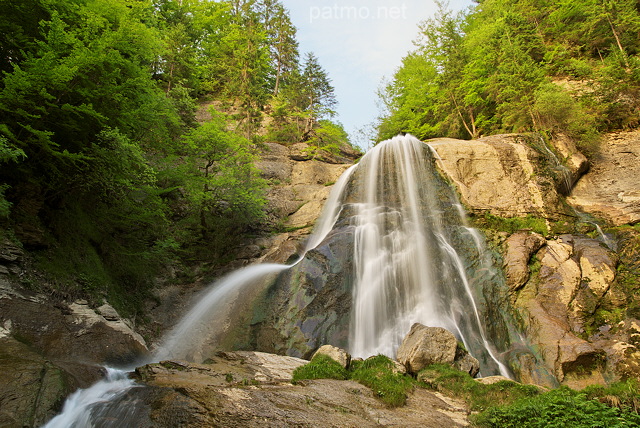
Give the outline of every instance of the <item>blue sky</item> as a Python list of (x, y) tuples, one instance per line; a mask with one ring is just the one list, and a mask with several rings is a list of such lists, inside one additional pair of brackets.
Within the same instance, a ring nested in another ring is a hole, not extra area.
[[(353, 142), (366, 147), (366, 139), (358, 131), (374, 121), (379, 113), (376, 92), (384, 78), (390, 79), (406, 54), (413, 49), (412, 41), (417, 37), (418, 23), (430, 17), (437, 9), (433, 0), (282, 0), (283, 4), (289, 9), (293, 23), (297, 27), (301, 55), (309, 51), (314, 52), (332, 80), (339, 104), (337, 120), (343, 123)], [(473, 4), (471, 0), (450, 0), (450, 8), (457, 10), (465, 9)]]

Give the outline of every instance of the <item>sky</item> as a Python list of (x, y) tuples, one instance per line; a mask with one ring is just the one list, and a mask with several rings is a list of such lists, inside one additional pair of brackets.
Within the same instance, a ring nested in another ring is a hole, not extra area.
[[(384, 79), (390, 80), (406, 54), (415, 48), (412, 42), (418, 36), (418, 23), (432, 16), (437, 8), (433, 0), (281, 0), (285, 7), (289, 9), (293, 23), (297, 27), (302, 59), (305, 52), (314, 52), (332, 81), (338, 103), (336, 120), (343, 124), (350, 136), (352, 143), (358, 144), (364, 149), (368, 148), (367, 133), (359, 130), (371, 129), (371, 125), (379, 115), (377, 91)], [(449, 0), (450, 8), (456, 10), (465, 9), (473, 4), (471, 0)]]

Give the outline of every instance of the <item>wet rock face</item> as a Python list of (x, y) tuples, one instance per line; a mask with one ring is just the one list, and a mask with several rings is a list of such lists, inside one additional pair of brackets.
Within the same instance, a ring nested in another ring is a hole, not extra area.
[(282, 274), (270, 288), (266, 297), (254, 310), (253, 333), (256, 349), (299, 357), (310, 358), (314, 351), (324, 344), (329, 343), (346, 349), (348, 339), (351, 303), (352, 271), (352, 255), (353, 231), (351, 227), (345, 225), (336, 229), (316, 248), (308, 252), (303, 260)]
[(46, 296), (38, 295), (22, 290), (13, 284), (6, 276), (0, 275), (0, 427), (33, 427), (40, 426), (60, 410), (66, 396), (78, 388), (86, 388), (102, 377), (102, 369), (95, 364), (124, 364), (133, 362), (148, 353), (143, 339), (128, 326), (111, 306), (105, 304), (99, 309), (103, 316), (87, 306), (85, 302), (68, 303), (49, 300)]
[(11, 337), (1, 337), (0, 342), (0, 427), (39, 427), (52, 417), (59, 411), (66, 396), (79, 387), (86, 388), (102, 376), (102, 370), (94, 366), (88, 366), (80, 364), (67, 364), (46, 359), (41, 355)]
[(556, 220), (569, 214), (562, 207), (553, 174), (545, 169), (548, 160), (540, 153), (533, 149), (523, 136), (513, 134), (492, 136), (470, 141), (447, 139), (437, 139), (429, 141), (429, 145), (437, 152), (440, 158), (438, 165), (447, 177), (453, 181), (461, 196), (461, 201), (470, 209), (480, 212), (489, 212), (494, 215), (505, 217), (521, 217), (532, 215)]
[[(579, 388), (592, 384), (605, 384), (605, 376), (610, 377), (614, 369), (607, 361), (608, 348), (601, 343), (586, 339), (585, 325), (606, 298), (615, 278), (617, 256), (594, 239), (570, 235), (562, 235), (556, 240), (548, 240), (535, 256), (539, 263), (539, 269), (521, 289), (512, 288), (512, 295), (517, 307), (526, 313), (527, 337), (540, 351), (539, 357), (560, 383)], [(525, 382), (539, 382), (530, 363), (521, 360), (520, 377)], [(523, 241), (520, 236), (506, 242), (517, 243)]]
[(640, 174), (640, 131), (612, 133), (605, 137), (600, 146), (598, 154), (593, 158), (590, 170), (579, 180), (568, 199), (569, 203), (586, 212), (605, 219), (617, 226), (640, 221), (640, 191), (638, 185), (638, 178)]

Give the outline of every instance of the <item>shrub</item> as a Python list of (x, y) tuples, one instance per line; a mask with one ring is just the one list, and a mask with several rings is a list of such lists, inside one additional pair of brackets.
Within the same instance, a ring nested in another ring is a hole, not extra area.
[(426, 368), (418, 374), (418, 379), (426, 380), (426, 386), (452, 395), (465, 400), (469, 405), (471, 410), (478, 411), (483, 411), (494, 406), (510, 404), (518, 399), (537, 395), (540, 391), (536, 386), (524, 385), (511, 381), (505, 380), (489, 385), (482, 384), (474, 380), (469, 374), (443, 364), (435, 364)]
[(341, 365), (326, 355), (317, 355), (309, 363), (294, 370), (292, 382), (295, 384), (304, 379), (334, 379), (341, 380), (352, 379), (372, 389), (375, 396), (390, 407), (398, 407), (405, 404), (408, 392), (416, 385), (416, 381), (411, 377), (400, 373), (394, 373), (394, 364), (388, 357), (381, 355), (369, 358), (365, 361), (353, 361), (348, 372)]
[(640, 426), (640, 416), (634, 413), (625, 412), (617, 408), (610, 407), (598, 401), (589, 399), (585, 393), (574, 391), (566, 387), (562, 387), (531, 398), (521, 399), (508, 406), (491, 408), (475, 417), (475, 422), (478, 426), (507, 428), (512, 427), (529, 427), (533, 428), (566, 427), (578, 428), (583, 427), (635, 427)]

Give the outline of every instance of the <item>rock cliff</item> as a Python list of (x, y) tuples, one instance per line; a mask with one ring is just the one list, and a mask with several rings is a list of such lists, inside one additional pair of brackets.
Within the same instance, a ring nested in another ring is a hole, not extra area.
[[(456, 187), (465, 206), (478, 217), (488, 213), (505, 218), (534, 216), (551, 223), (564, 218), (566, 235), (556, 236), (552, 227), (545, 237), (529, 230), (509, 231), (484, 230), (502, 254), (506, 279), (514, 312), (521, 323), (528, 341), (538, 351), (535, 356), (527, 354), (520, 356), (513, 368), (522, 381), (550, 386), (560, 383), (579, 388), (592, 384), (603, 384), (617, 379), (637, 376), (637, 329), (639, 325), (634, 292), (637, 288), (638, 233), (633, 229), (612, 229), (609, 235), (597, 234), (594, 218), (588, 219), (579, 210), (601, 217), (615, 226), (637, 223), (640, 205), (635, 182), (639, 172), (638, 153), (639, 132), (608, 134), (589, 169), (585, 159), (566, 138), (559, 136), (548, 148), (533, 136), (510, 135), (494, 136), (472, 141), (438, 139), (428, 142), (440, 157), (439, 166)], [(562, 197), (570, 191), (569, 201), (578, 211), (568, 206)]]

